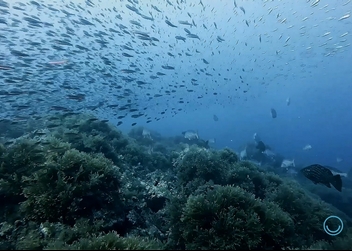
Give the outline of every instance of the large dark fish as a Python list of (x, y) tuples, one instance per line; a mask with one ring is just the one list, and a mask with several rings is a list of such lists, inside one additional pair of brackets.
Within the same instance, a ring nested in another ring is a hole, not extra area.
[(340, 175), (339, 174), (335, 175), (327, 168), (321, 165), (317, 164), (313, 164), (302, 169), (301, 171), (305, 177), (306, 177), (311, 180), (314, 184), (318, 184), (319, 183), (324, 185), (330, 188), (330, 184), (332, 184), (337, 190), (341, 192), (342, 188), (342, 180)]
[(277, 117), (277, 113), (275, 109), (271, 108), (271, 114), (272, 118), (276, 118)]

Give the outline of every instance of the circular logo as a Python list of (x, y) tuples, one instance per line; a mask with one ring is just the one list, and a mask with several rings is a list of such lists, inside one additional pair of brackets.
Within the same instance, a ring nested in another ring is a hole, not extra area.
[[(343, 221), (337, 216), (330, 216), (326, 218), (323, 224), (324, 231), (331, 236), (335, 236), (341, 233), (343, 229)], [(328, 226), (326, 224), (329, 219), (333, 219), (332, 218), (338, 219), (340, 221), (341, 225), (340, 224), (336, 230), (330, 230)]]

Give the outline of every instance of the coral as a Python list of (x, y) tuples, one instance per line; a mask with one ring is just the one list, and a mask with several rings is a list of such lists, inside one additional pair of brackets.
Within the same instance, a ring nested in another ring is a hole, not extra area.
[(161, 177), (157, 177), (154, 173), (150, 173), (149, 175), (148, 173), (148, 178), (145, 183), (143, 180), (142, 185), (144, 185), (149, 194), (151, 198), (158, 197), (156, 198), (164, 197), (169, 198), (172, 196), (170, 190), (171, 184), (165, 180), (161, 175)]
[(160, 170), (156, 170), (152, 173), (148, 173), (144, 179), (141, 179), (140, 172), (125, 170), (122, 175), (123, 185), (121, 192), (124, 193), (127, 223), (130, 230), (129, 233), (139, 236), (150, 237), (155, 237), (159, 239), (165, 239), (165, 231), (168, 229), (163, 229), (166, 224), (164, 219), (165, 211), (165, 203), (177, 193), (174, 182), (171, 182), (172, 179), (169, 173)]

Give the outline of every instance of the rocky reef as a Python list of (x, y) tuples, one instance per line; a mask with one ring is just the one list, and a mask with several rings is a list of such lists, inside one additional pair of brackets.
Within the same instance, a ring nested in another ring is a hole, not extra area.
[[(77, 114), (59, 114), (34, 124), (20, 136), (16, 127), (16, 138), (3, 132), (0, 147), (0, 249), (80, 249), (103, 250), (126, 249), (263, 249), (349, 249), (352, 244), (351, 221), (345, 210), (348, 201), (342, 206), (323, 202), (324, 194), (315, 192), (307, 185), (258, 167), (251, 163), (239, 160), (236, 154), (229, 149), (215, 150), (185, 143), (173, 138), (164, 138), (156, 132), (145, 132), (143, 128), (135, 128), (126, 136), (107, 122), (87, 115)], [(325, 218), (335, 214), (344, 220), (345, 230), (338, 236), (327, 235), (322, 226)]]

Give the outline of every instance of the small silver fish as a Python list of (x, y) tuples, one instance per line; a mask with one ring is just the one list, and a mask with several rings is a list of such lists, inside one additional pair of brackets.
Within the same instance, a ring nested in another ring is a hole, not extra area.
[(282, 162), (281, 167), (286, 168), (291, 167), (295, 167), (295, 163), (293, 158), (293, 160), (284, 159)]
[(247, 146), (245, 149), (240, 152), (240, 160), (245, 160), (247, 157)]
[(208, 140), (209, 145), (210, 144), (212, 144), (216, 143), (216, 139), (214, 138), (212, 138)]
[(272, 150), (266, 149), (264, 150), (266, 151), (261, 152), (268, 157), (274, 157), (276, 155)]
[(151, 134), (149, 130), (145, 129), (143, 129), (142, 134), (143, 138), (147, 138), (153, 140), (151, 136)]
[(312, 149), (312, 146), (309, 144), (308, 144), (301, 149), (305, 150), (309, 150)]
[(350, 14), (347, 14), (338, 19), (340, 21), (346, 19), (350, 17)]
[(286, 105), (289, 106), (290, 104), (290, 98), (289, 96), (286, 100)]
[(257, 142), (261, 141), (261, 139), (257, 133), (254, 133), (253, 138), (255, 142)]

